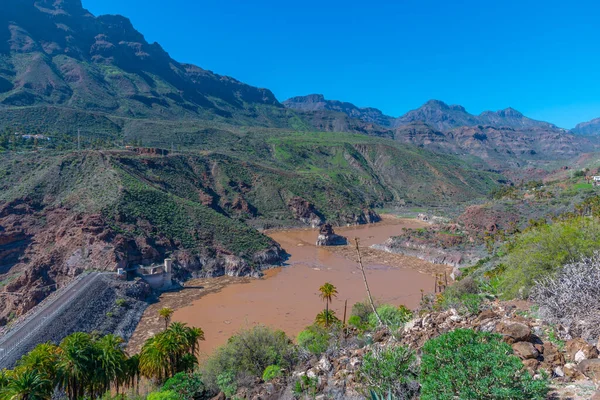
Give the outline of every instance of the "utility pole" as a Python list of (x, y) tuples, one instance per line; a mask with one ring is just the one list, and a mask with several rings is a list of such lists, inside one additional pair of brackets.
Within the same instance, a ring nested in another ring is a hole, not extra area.
[(81, 149), (80, 133), (80, 129), (78, 127), (78, 151), (82, 150)]

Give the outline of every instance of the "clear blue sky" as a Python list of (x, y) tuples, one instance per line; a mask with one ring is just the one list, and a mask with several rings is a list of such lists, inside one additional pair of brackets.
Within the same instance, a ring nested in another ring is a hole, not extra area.
[(562, 127), (571, 128), (578, 122), (600, 117), (600, 5), (598, 1), (452, 0), (398, 0), (394, 1), (322, 0), (289, 1), (257, 0), (83, 0), (83, 5), (95, 14), (121, 14), (128, 17), (149, 42), (158, 42), (178, 61), (192, 63), (220, 74), (229, 75), (253, 85), (271, 89), (280, 101), (296, 95), (322, 93), (327, 98), (348, 101), (360, 106), (374, 106), (393, 116), (398, 116), (432, 98), (463, 105), (471, 113), (513, 107), (534, 118), (550, 121)]

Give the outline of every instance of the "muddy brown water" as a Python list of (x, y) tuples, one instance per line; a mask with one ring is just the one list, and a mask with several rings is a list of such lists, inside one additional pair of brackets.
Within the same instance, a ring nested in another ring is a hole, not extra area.
[[(353, 303), (367, 299), (364, 284), (358, 265), (348, 257), (349, 249), (334, 249), (314, 246), (318, 232), (312, 229), (294, 229), (266, 233), (283, 246), (290, 255), (285, 267), (268, 270), (262, 279), (245, 279), (227, 285), (214, 292), (206, 294), (175, 311), (173, 320), (203, 328), (207, 340), (201, 343), (202, 352), (207, 355), (241, 329), (260, 324), (283, 330), (292, 337), (312, 323), (317, 313), (324, 309), (324, 304), (318, 295), (318, 289), (324, 282), (330, 282), (337, 287), (339, 294), (330, 306), (341, 320), (344, 312), (344, 301), (348, 300), (348, 316)], [(422, 289), (428, 292), (432, 290), (432, 275), (418, 271), (416, 265), (431, 264), (408, 257), (387, 258), (385, 263), (372, 263), (367, 259), (366, 267), (369, 284), (374, 297), (379, 301), (414, 308), (419, 304)], [(351, 239), (358, 237), (364, 247), (383, 242), (391, 236), (399, 234), (403, 227), (414, 228), (425, 226), (421, 221), (387, 217), (382, 223), (336, 229), (336, 233), (341, 234)]]

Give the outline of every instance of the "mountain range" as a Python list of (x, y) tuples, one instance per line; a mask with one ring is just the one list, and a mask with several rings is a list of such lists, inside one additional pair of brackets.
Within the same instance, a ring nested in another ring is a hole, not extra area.
[(310, 94), (312, 95), (294, 97), (282, 102), (286, 107), (297, 110), (308, 111), (328, 110), (344, 113), (353, 118), (391, 128), (395, 128), (417, 122), (422, 122), (439, 131), (447, 131), (455, 128), (467, 126), (492, 126), (519, 129), (540, 128), (554, 130), (560, 129), (553, 124), (528, 118), (518, 111), (512, 108), (496, 111), (485, 111), (478, 115), (473, 115), (467, 112), (465, 108), (459, 105), (449, 105), (439, 100), (430, 100), (417, 109), (412, 110), (397, 118), (385, 115), (382, 111), (372, 107), (360, 108), (350, 103), (333, 100), (326, 100), (322, 94)]

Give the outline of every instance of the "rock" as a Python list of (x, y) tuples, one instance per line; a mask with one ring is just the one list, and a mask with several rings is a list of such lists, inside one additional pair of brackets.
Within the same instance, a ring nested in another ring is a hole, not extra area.
[(600, 390), (594, 393), (590, 399), (591, 400), (600, 400)]
[(318, 361), (316, 368), (321, 371), (326, 372), (327, 372), (331, 371), (332, 367), (332, 365), (330, 361), (324, 356)]
[(534, 345), (534, 346), (539, 353), (544, 353), (544, 348), (543, 344), (537, 343), (535, 344)]
[(504, 340), (511, 344), (511, 343), (529, 341), (531, 334), (531, 330), (528, 326), (522, 323), (516, 322), (514, 323), (499, 323), (496, 327), (497, 332), (504, 336)]
[(569, 360), (574, 361), (578, 363), (586, 359), (598, 358), (598, 349), (594, 346), (588, 343), (582, 338), (576, 338), (566, 342), (565, 349), (568, 356)]
[(387, 329), (382, 329), (378, 331), (373, 335), (373, 341), (376, 343), (382, 342), (390, 336), (389, 331), (388, 333)]
[(306, 375), (307, 377), (312, 379), (317, 377), (317, 371), (314, 370), (316, 369), (310, 368), (306, 373)]
[(539, 353), (532, 343), (528, 342), (518, 342), (511, 345), (516, 354), (522, 359), (535, 359), (538, 357)]
[(596, 358), (597, 359), (588, 359), (581, 361), (578, 365), (578, 370), (584, 375), (593, 381), (597, 384), (600, 384), (600, 359)]
[(578, 369), (576, 364), (572, 363), (568, 363), (564, 365), (563, 370), (565, 374), (565, 376), (572, 380), (578, 380), (582, 378), (583, 377), (581, 373)]
[(564, 377), (565, 375), (564, 371), (563, 371), (562, 367), (558, 366), (554, 368), (553, 372), (555, 376), (560, 377)]
[(490, 319), (496, 319), (499, 317), (498, 316), (495, 312), (490, 309), (486, 309), (479, 314), (477, 318), (478, 321), (482, 321)]
[(551, 370), (556, 366), (563, 366), (565, 363), (564, 355), (561, 353), (557, 347), (550, 343), (545, 343), (544, 348), (543, 360), (542, 364), (546, 369)]
[(335, 234), (332, 225), (329, 223), (325, 223), (327, 224), (322, 225), (320, 229), (316, 244), (318, 246), (330, 246), (345, 245), (349, 243), (346, 238), (342, 236)]
[(523, 361), (523, 363), (524, 367), (529, 371), (531, 375), (534, 375), (536, 372), (539, 366), (539, 361), (535, 359), (527, 359)]
[(219, 393), (219, 394), (212, 398), (212, 400), (226, 400), (226, 395), (222, 392)]
[(361, 361), (360, 358), (356, 357), (354, 357), (350, 359), (350, 366), (354, 368), (361, 365)]

